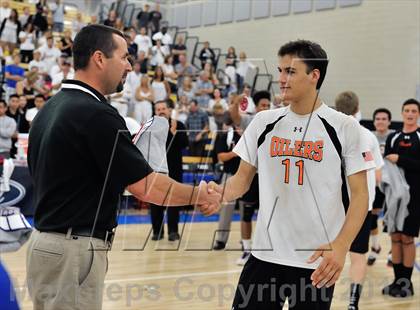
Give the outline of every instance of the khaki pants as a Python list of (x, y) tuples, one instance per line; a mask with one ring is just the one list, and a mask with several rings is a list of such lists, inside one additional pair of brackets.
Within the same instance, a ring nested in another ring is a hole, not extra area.
[(33, 301), (35, 310), (50, 310), (85, 309), (93, 310), (102, 308), (102, 303), (104, 280), (108, 265), (106, 243), (100, 239), (45, 232), (33, 231), (28, 245), (27, 258), (27, 281), (29, 293)]

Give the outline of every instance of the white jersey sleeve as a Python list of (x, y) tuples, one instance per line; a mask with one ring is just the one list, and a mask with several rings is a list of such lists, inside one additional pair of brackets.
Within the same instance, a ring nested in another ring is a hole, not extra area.
[(238, 154), (240, 158), (258, 169), (258, 138), (259, 134), (258, 130), (259, 124), (259, 120), (260, 118), (258, 113), (254, 118), (249, 124), (245, 130), (242, 136), (238, 142), (233, 150), (237, 154)]
[(346, 175), (349, 176), (358, 172), (371, 169), (375, 167), (375, 165), (372, 153), (369, 149), (369, 142), (366, 135), (362, 134), (362, 129), (360, 124), (356, 120), (352, 118), (348, 118), (343, 125), (343, 129), (345, 141), (343, 148), (343, 158), (345, 166)]

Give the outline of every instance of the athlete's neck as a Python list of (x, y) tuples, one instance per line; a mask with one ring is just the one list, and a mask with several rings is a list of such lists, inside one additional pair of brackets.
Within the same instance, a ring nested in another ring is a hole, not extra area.
[(419, 128), (417, 124), (404, 124), (403, 127), (403, 132), (406, 133), (410, 133), (415, 131)]
[[(314, 97), (308, 96), (309, 99), (304, 100), (296, 102), (292, 102), (290, 105), (290, 109), (295, 113), (301, 115), (305, 115), (309, 114), (313, 111), (320, 107), (322, 103), (319, 97), (318, 98), (316, 93)], [(316, 101), (315, 103), (315, 99), (316, 97)]]
[(386, 136), (388, 134), (389, 130), (390, 129), (385, 129), (387, 130), (376, 130), (376, 133), (380, 136)]
[(97, 79), (96, 75), (93, 74), (87, 71), (82, 70), (78, 70), (75, 72), (74, 79), (78, 80), (90, 86), (96, 90), (104, 96), (108, 95), (105, 90), (101, 82)]

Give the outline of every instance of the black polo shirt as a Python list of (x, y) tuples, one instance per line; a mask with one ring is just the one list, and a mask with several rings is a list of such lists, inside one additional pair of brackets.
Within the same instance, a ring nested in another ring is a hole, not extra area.
[(119, 196), (127, 186), (140, 180), (153, 171), (132, 142), (124, 121), (115, 108), (108, 104), (104, 96), (87, 84), (74, 80), (63, 81), (62, 89), (47, 102), (34, 119), (29, 135), (28, 162), (30, 172), (34, 182), (34, 198), (35, 210), (34, 221), (36, 229), (43, 231), (52, 231), (66, 229), (72, 227), (93, 227), (95, 216), (99, 207), (99, 214), (95, 229), (111, 229), (117, 225), (116, 214)]

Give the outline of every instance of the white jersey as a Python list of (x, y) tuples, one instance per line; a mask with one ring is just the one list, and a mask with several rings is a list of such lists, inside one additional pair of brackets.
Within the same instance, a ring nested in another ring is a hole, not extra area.
[(260, 206), (254, 238), (252, 254), (259, 259), (277, 264), (314, 269), (318, 266), (319, 261), (308, 265), (307, 260), (319, 246), (333, 242), (343, 225), (346, 211), (349, 205), (349, 196), (347, 186), (347, 176), (372, 168), (374, 162), (362, 154), (363, 150), (359, 124), (355, 119), (334, 110), (323, 104), (313, 113), (306, 132), (309, 115), (299, 115), (291, 111), (289, 107), (259, 112), (251, 122), (233, 151), (244, 160), (258, 169), (260, 200)]
[(362, 138), (365, 139), (366, 151), (363, 153), (368, 157), (373, 159), (375, 165), (375, 169), (369, 169), (367, 172), (367, 178), (369, 197), (369, 211), (371, 211), (373, 207), (373, 202), (375, 198), (376, 190), (375, 192), (376, 183), (376, 179), (375, 170), (381, 169), (384, 164), (383, 158), (382, 157), (379, 143), (375, 135), (370, 131), (364, 127), (360, 126), (361, 130)]

